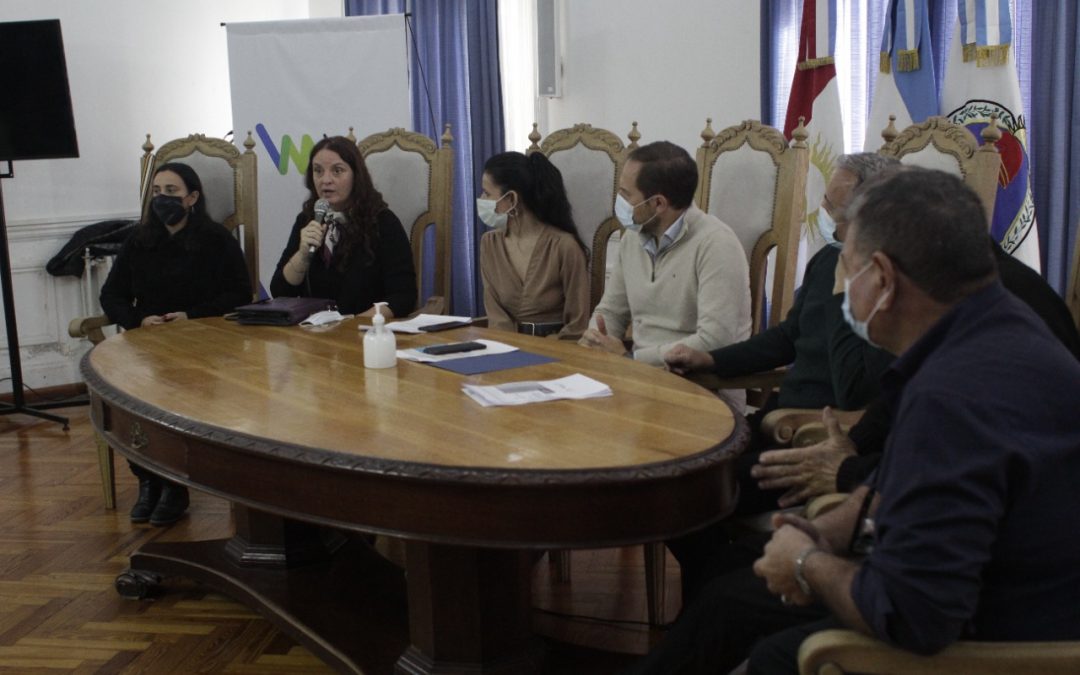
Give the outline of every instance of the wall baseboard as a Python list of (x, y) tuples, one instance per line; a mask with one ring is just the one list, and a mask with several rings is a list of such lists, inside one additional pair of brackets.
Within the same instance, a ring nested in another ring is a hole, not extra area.
[[(24, 398), (27, 405), (32, 406), (36, 404), (72, 399), (72, 406), (84, 404), (87, 393), (87, 388), (84, 382), (79, 382), (39, 388), (35, 388), (34, 392), (26, 389)], [(13, 399), (12, 392), (0, 393), (0, 402), (11, 404)]]

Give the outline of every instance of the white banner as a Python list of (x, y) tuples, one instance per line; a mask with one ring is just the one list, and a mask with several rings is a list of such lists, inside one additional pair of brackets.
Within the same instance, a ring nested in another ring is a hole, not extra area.
[(403, 15), (243, 23), (227, 24), (229, 65), (234, 131), (238, 145), (250, 129), (255, 139), (258, 158), (259, 228), (259, 274), (267, 288), (296, 216), (308, 194), (303, 182), (311, 147), (325, 135), (346, 135), (350, 126), (358, 138), (394, 127), (411, 128), (407, 45)]

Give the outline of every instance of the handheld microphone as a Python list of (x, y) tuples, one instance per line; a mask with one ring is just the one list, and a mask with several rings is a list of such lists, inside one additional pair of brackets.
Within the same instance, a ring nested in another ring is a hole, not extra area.
[[(321, 224), (324, 223), (327, 215), (330, 210), (330, 206), (328, 200), (324, 199), (318, 199), (314, 205), (314, 219)], [(314, 254), (317, 247), (313, 245), (309, 245), (309, 255)]]

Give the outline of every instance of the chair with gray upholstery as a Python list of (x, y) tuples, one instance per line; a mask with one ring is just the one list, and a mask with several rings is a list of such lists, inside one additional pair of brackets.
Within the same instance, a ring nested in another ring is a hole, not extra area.
[[(453, 173), (453, 151), (450, 125), (446, 125), (439, 144), (424, 134), (397, 128), (372, 134), (357, 142), (358, 149), (363, 157), (376, 187), (402, 223), (412, 248), (419, 295), (417, 306), (422, 313), (443, 314), (449, 311), (452, 247), (451, 236)], [(430, 229), (432, 233), (432, 247), (424, 246)], [(431, 286), (430, 297), (424, 298), (425, 286)], [(351, 127), (347, 138), (355, 141)], [(429, 261), (425, 254), (430, 251), (433, 259)]]

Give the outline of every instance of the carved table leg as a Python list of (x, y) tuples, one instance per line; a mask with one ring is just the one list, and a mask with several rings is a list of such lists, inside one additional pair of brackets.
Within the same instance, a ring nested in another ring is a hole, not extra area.
[(539, 672), (543, 645), (530, 631), (530, 579), (531, 557), (528, 552), (460, 547), (408, 541), (407, 566), (410, 638), (412, 643), (396, 664), (396, 672), (403, 674), (453, 673), (518, 674)]

